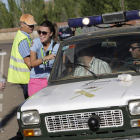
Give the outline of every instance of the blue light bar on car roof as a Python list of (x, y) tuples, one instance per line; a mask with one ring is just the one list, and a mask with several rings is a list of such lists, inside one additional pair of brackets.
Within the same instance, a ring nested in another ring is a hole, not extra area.
[(121, 12), (109, 13), (96, 16), (83, 17), (81, 18), (69, 19), (68, 23), (69, 27), (73, 27), (77, 28), (78, 27), (89, 26), (101, 24), (106, 24), (115, 23), (124, 22), (132, 20), (140, 19), (140, 10), (135, 10), (133, 11), (129, 11), (123, 12), (123, 11)]
[(126, 21), (135, 20), (140, 19), (140, 10), (135, 10), (133, 11), (127, 11), (126, 14)]
[(89, 23), (86, 25), (94, 25), (101, 24), (102, 23), (102, 19), (101, 16), (91, 16), (82, 18), (69, 19), (68, 23), (69, 27), (81, 27), (85, 26), (84, 22), (85, 21), (83, 20), (88, 18), (89, 19)]

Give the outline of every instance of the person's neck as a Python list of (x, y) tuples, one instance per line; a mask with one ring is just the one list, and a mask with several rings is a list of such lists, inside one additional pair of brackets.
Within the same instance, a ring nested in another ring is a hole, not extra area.
[(89, 65), (92, 59), (92, 57), (86, 56), (85, 55), (84, 62), (85, 60), (84, 64), (89, 67)]
[(49, 40), (47, 41), (42, 43), (44, 48), (48, 49), (49, 45), (51, 44), (51, 40)]
[(20, 31), (22, 31), (28, 34), (30, 33), (28, 33), (21, 28)]

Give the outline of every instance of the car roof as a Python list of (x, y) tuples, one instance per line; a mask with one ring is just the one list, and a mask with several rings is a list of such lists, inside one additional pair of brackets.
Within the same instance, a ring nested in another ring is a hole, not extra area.
[(126, 26), (114, 28), (100, 29), (102, 30), (92, 31), (87, 33), (83, 33), (69, 38), (63, 41), (63, 45), (65, 42), (66, 44), (72, 41), (79, 41), (79, 40), (84, 38), (85, 39), (90, 37), (88, 36), (93, 37), (97, 36), (96, 37), (111, 35), (111, 34), (113, 35), (122, 34), (126, 34), (131, 33), (129, 34), (136, 33), (140, 33), (140, 25), (137, 25), (133, 26)]

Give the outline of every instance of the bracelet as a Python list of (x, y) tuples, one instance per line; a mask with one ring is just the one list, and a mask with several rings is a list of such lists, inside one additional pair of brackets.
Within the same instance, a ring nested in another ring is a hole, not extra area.
[(42, 63), (46, 62), (45, 61), (42, 57)]
[(44, 60), (42, 57), (42, 62), (45, 63), (46, 63), (50, 60)]

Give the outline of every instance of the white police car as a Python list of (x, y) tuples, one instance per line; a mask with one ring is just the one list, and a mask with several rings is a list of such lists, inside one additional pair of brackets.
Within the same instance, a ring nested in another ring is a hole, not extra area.
[[(140, 51), (139, 45), (140, 39), (140, 26), (133, 26), (121, 27), (125, 21), (140, 19), (140, 10), (125, 12), (121, 12), (83, 18), (74, 19), (70, 19), (68, 23), (70, 27), (83, 27), (84, 25), (88, 26), (102, 24), (111, 24), (110, 28), (102, 30), (90, 32), (85, 34), (78, 35), (67, 39), (61, 43), (50, 77), (48, 86), (32, 96), (19, 107), (17, 114), (17, 118), (20, 131), (26, 140), (75, 140), (113, 138), (113, 139), (120, 138), (136, 138), (140, 136), (140, 78), (139, 71), (140, 67), (138, 58)], [(111, 28), (112, 26), (116, 28)]]

